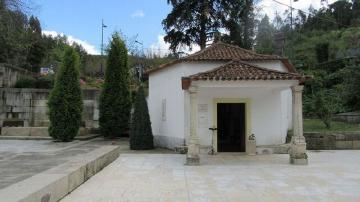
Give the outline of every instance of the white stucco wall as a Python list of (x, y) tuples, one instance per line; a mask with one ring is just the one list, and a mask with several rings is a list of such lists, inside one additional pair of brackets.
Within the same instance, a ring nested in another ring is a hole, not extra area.
[[(182, 90), (181, 83), (181, 77), (190, 75), (215, 68), (224, 63), (180, 63), (173, 66), (149, 75), (149, 95), (148, 102), (149, 110), (155, 142), (158, 146), (165, 146), (172, 148), (180, 144), (184, 144), (185, 138), (188, 134), (186, 131), (187, 126), (185, 123), (185, 99), (187, 92)], [(162, 104), (163, 100), (166, 100), (166, 120), (163, 120), (162, 113)]]
[(262, 67), (279, 71), (288, 72), (288, 70), (283, 63), (279, 60), (263, 60), (259, 61), (247, 61), (248, 63), (256, 65)]
[[(181, 90), (181, 79), (182, 77), (213, 69), (225, 63), (197, 62), (193, 63), (180, 63), (159, 71), (149, 74), (149, 111), (152, 124), (152, 128), (156, 144), (170, 148), (183, 144), (189, 133), (189, 97), (187, 91)], [(252, 119), (253, 127), (252, 132), (257, 136), (259, 145), (278, 144), (284, 142), (287, 130), (291, 124), (291, 91), (283, 88), (279, 89), (253, 88), (219, 88), (215, 89), (207, 88), (200, 88), (199, 95), (199, 103), (205, 103), (209, 104), (209, 126), (207, 127), (199, 128), (199, 135), (201, 135), (201, 145), (209, 145), (211, 141), (209, 128), (212, 124), (212, 99), (224, 97), (227, 98), (251, 98), (253, 101)], [(281, 71), (286, 71), (286, 69), (280, 61), (258, 61), (250, 62), (249, 62), (267, 68), (275, 69)], [(163, 120), (162, 113), (162, 101), (166, 99), (166, 120)], [(276, 118), (270, 116), (275, 114), (277, 114)]]
[[(272, 86), (271, 81), (270, 80), (267, 86), (263, 81), (260, 85), (260, 82), (251, 81), (243, 83), (248, 83), (246, 87), (238, 87), (242, 84), (232, 87), (227, 86), (225, 87), (200, 87), (198, 95), (198, 104), (202, 105), (205, 104), (208, 106), (208, 124), (206, 125), (198, 123), (198, 132), (201, 145), (206, 146), (211, 145), (211, 137), (212, 133), (208, 128), (214, 126), (214, 103), (214, 99), (219, 98), (233, 98), (250, 99), (250, 113), (251, 125), (250, 134), (255, 134), (258, 146), (259, 145), (284, 144), (288, 128), (289, 119), (288, 112), (288, 101), (286, 97), (289, 91), (288, 87), (297, 83), (295, 81), (289, 82), (291, 81), (278, 82), (279, 86)], [(228, 85), (232, 85), (230, 81)], [(254, 84), (254, 88), (250, 86)]]

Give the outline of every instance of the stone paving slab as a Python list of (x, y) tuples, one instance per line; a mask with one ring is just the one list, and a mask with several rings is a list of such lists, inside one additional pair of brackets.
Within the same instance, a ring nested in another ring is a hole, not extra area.
[(54, 142), (51, 140), (0, 140), (0, 190), (13, 184), (26, 179), (32, 176), (69, 161), (77, 156), (85, 154), (105, 145), (109, 145), (116, 144), (127, 148), (127, 141), (105, 141), (99, 138), (88, 141), (75, 141), (66, 143), (58, 142)]
[(303, 201), (337, 201), (356, 202), (360, 201), (360, 151), (355, 150), (351, 151), (333, 151), (309, 152), (309, 166), (295, 166), (289, 164), (289, 156), (285, 154), (280, 154), (249, 156), (238, 154), (222, 154), (215, 156), (202, 156), (201, 166), (195, 167), (184, 166), (185, 156), (177, 154), (123, 154), (115, 161), (63, 199), (62, 202), (92, 202), (151, 201), (237, 201), (274, 201), (278, 202), (285, 201), (292, 201), (296, 202)]
[(7, 202), (46, 202), (57, 202), (80, 185), (116, 159), (119, 155), (119, 150), (120, 146), (101, 146), (101, 147), (85, 154), (76, 156), (65, 163), (40, 173), (20, 182), (11, 185), (5, 188), (0, 190), (0, 199), (1, 199)]

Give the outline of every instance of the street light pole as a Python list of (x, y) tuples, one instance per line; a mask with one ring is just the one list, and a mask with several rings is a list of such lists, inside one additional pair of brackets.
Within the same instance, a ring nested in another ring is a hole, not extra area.
[(103, 74), (103, 34), (104, 28), (108, 27), (104, 24), (103, 18), (102, 20), (102, 24), (101, 28), (102, 26), (101, 41), (101, 66), (100, 73)]
[(291, 23), (290, 21), (291, 29), (292, 31), (293, 26), (293, 22), (292, 9), (293, 11), (292, 4), (292, 0), (290, 0), (290, 17)]

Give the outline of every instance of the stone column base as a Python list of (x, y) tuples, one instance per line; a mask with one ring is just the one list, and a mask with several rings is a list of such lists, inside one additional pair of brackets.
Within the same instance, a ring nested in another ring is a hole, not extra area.
[(252, 156), (256, 155), (257, 151), (256, 153), (256, 141), (254, 140), (248, 140), (246, 146), (246, 154), (250, 156)]
[(306, 158), (295, 158), (290, 156), (290, 164), (297, 165), (308, 165), (308, 159)]
[(196, 166), (200, 164), (200, 160), (199, 156), (188, 156), (186, 157), (186, 161), (185, 165), (192, 166)]

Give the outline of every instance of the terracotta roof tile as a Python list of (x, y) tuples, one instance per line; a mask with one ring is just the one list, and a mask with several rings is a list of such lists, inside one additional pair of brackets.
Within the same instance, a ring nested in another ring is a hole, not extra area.
[(189, 79), (194, 80), (299, 80), (305, 78), (305, 77), (297, 73), (291, 73), (268, 69), (264, 68), (241, 61), (237, 60), (236, 61), (232, 61), (222, 66), (216, 68), (212, 70), (195, 74), (188, 77)]
[(198, 52), (183, 58), (161, 65), (156, 68), (148, 70), (147, 73), (151, 73), (161, 69), (163, 69), (178, 63), (185, 62), (189, 62), (196, 61), (194, 62), (209, 61), (223, 61), (240, 60), (244, 61), (259, 60), (279, 60), (288, 68), (289, 72), (296, 72), (293, 67), (286, 58), (284, 58), (274, 55), (268, 55), (258, 54), (252, 51), (241, 48), (237, 46), (228, 44), (221, 42), (217, 42), (206, 48)]
[(232, 45), (221, 42), (218, 42), (196, 53), (183, 58), (182, 60), (187, 61), (208, 60), (271, 60), (282, 59), (281, 57), (274, 55), (268, 55), (258, 54), (252, 51), (245, 49)]

